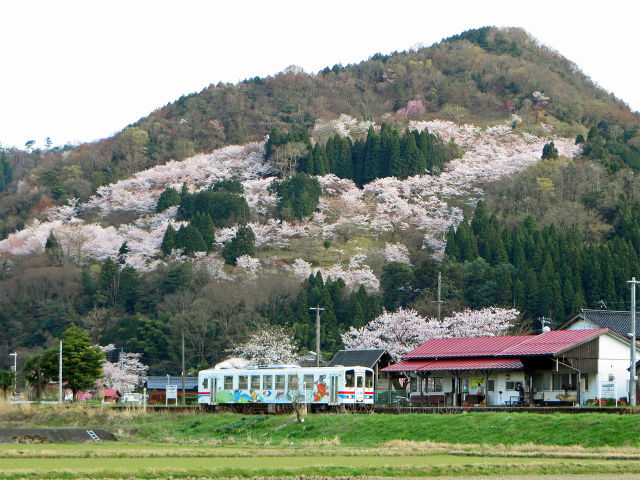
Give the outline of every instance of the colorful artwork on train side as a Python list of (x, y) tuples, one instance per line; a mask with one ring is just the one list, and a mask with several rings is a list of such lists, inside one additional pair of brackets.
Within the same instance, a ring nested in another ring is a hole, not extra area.
[[(268, 390), (258, 391), (252, 390), (247, 393), (243, 390), (219, 390), (217, 393), (217, 403), (261, 403), (265, 402), (274, 403), (289, 403), (293, 401), (293, 392), (278, 390)], [(322, 402), (324, 398), (329, 395), (326, 383), (323, 381), (325, 376), (321, 376), (320, 380), (314, 383), (314, 391), (299, 392), (304, 394), (306, 404), (307, 403)]]

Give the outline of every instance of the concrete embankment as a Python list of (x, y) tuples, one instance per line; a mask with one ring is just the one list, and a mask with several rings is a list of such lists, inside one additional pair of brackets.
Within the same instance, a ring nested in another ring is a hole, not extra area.
[[(0, 443), (62, 443), (66, 442), (79, 443), (109, 441), (117, 441), (117, 437), (106, 430), (102, 429), (62, 428), (0, 428)], [(95, 434), (92, 437), (91, 433)]]

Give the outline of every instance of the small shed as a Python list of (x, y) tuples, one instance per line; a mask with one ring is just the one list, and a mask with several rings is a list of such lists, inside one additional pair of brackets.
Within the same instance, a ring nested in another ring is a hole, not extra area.
[(340, 365), (345, 366), (362, 366), (374, 369), (374, 389), (378, 389), (379, 380), (383, 378), (388, 378), (388, 374), (379, 371), (394, 363), (394, 359), (386, 349), (365, 349), (361, 350), (339, 350), (329, 363), (329, 367)]
[(106, 403), (117, 403), (121, 397), (121, 396), (120, 392), (116, 389), (112, 388), (114, 389), (105, 388), (103, 392), (104, 397), (103, 401)]

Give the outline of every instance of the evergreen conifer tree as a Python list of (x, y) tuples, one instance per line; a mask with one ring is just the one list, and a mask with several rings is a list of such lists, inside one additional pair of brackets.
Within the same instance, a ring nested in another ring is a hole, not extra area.
[(163, 238), (160, 249), (163, 256), (169, 255), (174, 248), (178, 248), (176, 245), (176, 233), (172, 225), (168, 225)]

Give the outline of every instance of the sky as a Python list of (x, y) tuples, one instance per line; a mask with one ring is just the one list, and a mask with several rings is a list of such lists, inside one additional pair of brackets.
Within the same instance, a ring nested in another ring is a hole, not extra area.
[(337, 63), (348, 64), (365, 60), (376, 52), (387, 53), (406, 50), (417, 45), (429, 45), (468, 29), (490, 25), (523, 27), (541, 43), (556, 50), (573, 62), (596, 83), (624, 101), (635, 111), (640, 111), (640, 63), (637, 59), (640, 42), (637, 21), (640, 16), (640, 2), (615, 0), (604, 2), (578, 1), (435, 1), (324, 0), (320, 2), (293, 1), (199, 0), (109, 0), (50, 0), (0, 1), (0, 145), (22, 147), (31, 139), (42, 149), (48, 136), (55, 145), (76, 144), (108, 137), (179, 97), (220, 82), (235, 83), (248, 77), (273, 75), (291, 65), (298, 65), (311, 74)]

